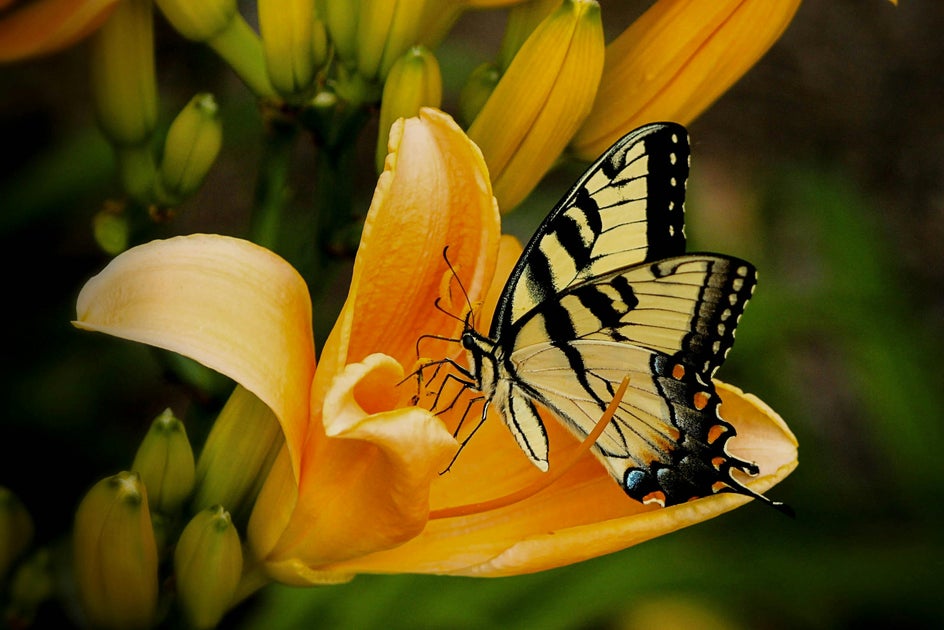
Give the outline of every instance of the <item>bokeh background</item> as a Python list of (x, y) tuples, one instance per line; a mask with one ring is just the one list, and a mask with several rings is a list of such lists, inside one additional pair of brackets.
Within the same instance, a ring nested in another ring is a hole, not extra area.
[[(720, 377), (762, 397), (786, 419), (800, 441), (800, 467), (769, 494), (796, 509), (794, 520), (758, 504), (607, 557), (531, 576), (488, 580), (418, 576), (360, 576), (347, 585), (310, 589), (271, 587), (232, 613), (223, 624), (228, 628), (557, 628), (561, 629), (760, 628), (944, 628), (939, 579), (944, 570), (943, 415), (941, 411), (944, 299), (944, 3), (928, 0), (903, 0), (897, 9), (884, 0), (807, 0), (783, 37), (753, 70), (692, 125), (693, 170), (687, 207), (691, 248), (743, 256), (760, 268), (760, 284)], [(150, 421), (168, 405), (185, 418), (192, 441), (199, 445), (231, 384), (174, 366), (174, 359), (135, 345), (72, 329), (77, 290), (109, 260), (92, 239), (90, 219), (117, 192), (110, 149), (95, 128), (86, 81), (85, 46), (52, 57), (0, 68), (0, 266), (4, 287), (0, 373), (0, 482), (21, 496), (36, 521), (38, 542), (53, 544), (66, 533), (79, 498), (97, 479), (127, 468)], [(224, 149), (205, 186), (155, 236), (207, 231), (243, 236), (248, 226), (262, 127), (249, 95), (210, 51), (181, 39), (156, 18), (163, 124), (197, 91), (212, 90), (222, 106)], [(465, 15), (438, 53), (447, 81), (447, 107), (470, 69), (496, 52), (505, 15), (500, 11)], [(526, 239), (584, 166), (568, 162), (552, 173), (522, 207), (506, 218), (506, 230)], [(318, 339), (323, 340), (347, 280), (342, 272), (318, 289), (325, 305), (315, 314)], [(290, 187), (300, 216), (311, 193), (310, 149), (301, 146)], [(604, 22), (613, 36), (649, 3), (603, 1)], [(365, 139), (364, 210), (373, 187), (372, 137)], [(61, 612), (42, 610), (37, 625), (61, 623)]]

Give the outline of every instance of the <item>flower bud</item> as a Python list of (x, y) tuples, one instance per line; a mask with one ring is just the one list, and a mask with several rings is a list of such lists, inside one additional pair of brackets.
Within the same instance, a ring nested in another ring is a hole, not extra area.
[(147, 144), (156, 126), (158, 101), (154, 57), (152, 4), (150, 0), (127, 0), (117, 4), (113, 13), (91, 40), (90, 63), (93, 98), (99, 125), (111, 143), (122, 146)]
[(379, 120), (379, 129), (376, 156), (376, 164), (378, 172), (382, 171), (385, 158), (387, 154), (387, 143), (390, 127), (397, 118), (415, 117), (423, 106), (439, 108), (442, 100), (442, 80), (438, 63), (434, 55), (423, 46), (414, 46), (398, 59), (391, 69), (384, 84)]
[(197, 191), (218, 155), (222, 142), (222, 128), (216, 103), (212, 95), (208, 93), (202, 93), (193, 97), (175, 119), (168, 130), (160, 167), (157, 191), (159, 199), (165, 204), (175, 205)]
[(314, 32), (319, 23), (315, 17), (315, 0), (258, 0), (257, 5), (259, 24), (269, 78), (275, 90), (284, 97), (289, 98), (304, 94), (311, 85), (316, 75), (317, 68), (313, 45)]
[(717, 0), (710, 2), (699, 0), (658, 1), (606, 48), (606, 62), (594, 107), (586, 121), (574, 136), (571, 147), (577, 156), (590, 162), (626, 132), (648, 122), (666, 120), (687, 124), (703, 111), (756, 63), (785, 30), (800, 4), (800, 0)]
[(474, 69), (470, 74), (459, 95), (459, 119), (464, 127), (468, 127), (479, 113), (493, 92), (501, 77), (501, 73), (497, 65), (491, 62), (484, 62)]
[(9, 595), (6, 609), (4, 613), (4, 620), (9, 628), (27, 628), (32, 626), (39, 606), (54, 594), (55, 587), (53, 573), (52, 554), (48, 548), (40, 548), (23, 562), (14, 573), (9, 589)]
[(0, 486), (0, 584), (18, 557), (29, 547), (33, 539), (34, 529), (32, 518), (18, 497), (5, 487)]
[(513, 5), (508, 11), (508, 16), (498, 58), (498, 68), (507, 69), (518, 50), (538, 25), (552, 12), (560, 6), (562, 0), (532, 0)]
[(185, 38), (199, 42), (207, 41), (217, 35), (228, 26), (237, 13), (237, 5), (236, 0), (203, 0), (196, 2), (185, 0), (155, 0), (158, 6), (170, 24)]
[(487, 163), (495, 195), (503, 212), (509, 211), (527, 196), (554, 163), (591, 108), (603, 67), (604, 41), (599, 5), (593, 0), (564, 0), (559, 8), (545, 18), (523, 44), (469, 129), (469, 137), (480, 147)]
[(353, 0), (322, 0), (325, 23), (330, 39), (341, 62), (346, 65), (353, 66), (356, 58), (357, 34), (359, 11), (359, 3)]
[(265, 57), (260, 39), (237, 10), (236, 0), (202, 0), (198, 2), (187, 0), (156, 0), (156, 4), (175, 30), (190, 40), (207, 44), (225, 61), (257, 96), (271, 96), (273, 89), (266, 72)]
[(170, 409), (166, 409), (152, 423), (148, 432), (138, 449), (131, 469), (139, 475), (148, 491), (148, 497), (151, 510), (166, 515), (173, 515), (179, 510), (194, 487), (195, 469), (194, 456), (183, 423), (175, 417)]
[(158, 592), (158, 560), (145, 487), (137, 473), (123, 472), (98, 482), (85, 496), (77, 509), (73, 533), (74, 570), (78, 599), (89, 626), (104, 628), (144, 628), (154, 624)]
[(198, 512), (184, 529), (179, 538), (174, 555), (177, 592), (184, 615), (193, 628), (211, 628), (216, 626), (233, 601), (242, 572), (242, 551), (239, 537), (228, 513), (219, 505)]
[(282, 431), (277, 419), (268, 406), (247, 390), (237, 386), (213, 425), (197, 463), (197, 482), (191, 510), (196, 511), (218, 504), (223, 505), (239, 521), (247, 518), (263, 482), (284, 441)]
[(92, 221), (94, 238), (103, 251), (113, 256), (117, 255), (127, 248), (130, 234), (130, 227), (128, 218), (122, 205), (111, 202), (106, 202), (101, 210), (95, 214)]

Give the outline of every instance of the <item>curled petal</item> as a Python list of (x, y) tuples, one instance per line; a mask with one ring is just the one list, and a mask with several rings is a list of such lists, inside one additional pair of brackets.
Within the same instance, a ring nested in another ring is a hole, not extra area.
[(310, 298), (304, 281), (290, 265), (270, 251), (243, 240), (215, 235), (194, 235), (153, 242), (130, 249), (113, 260), (101, 273), (89, 280), (78, 296), (75, 326), (167, 349), (191, 358), (231, 378), (261, 399), (277, 415), (296, 463), (309, 419), (309, 393), (315, 367)]
[(340, 580), (351, 572), (321, 569), (326, 565), (397, 546), (421, 532), (428, 518), (430, 485), (458, 447), (454, 439), (439, 420), (428, 411), (414, 407), (396, 408), (400, 403), (403, 368), (389, 356), (373, 354), (362, 362), (349, 365), (334, 379), (324, 401), (325, 433), (310, 437), (299, 482), (297, 500), (291, 508), (290, 478), (284, 466), (267, 480), (251, 518), (249, 536), (255, 552), (263, 557), (269, 574), (283, 583), (301, 584), (323, 580), (333, 574)]
[(118, 0), (36, 0), (14, 10), (0, 20), (0, 62), (10, 62), (55, 52), (74, 44), (96, 30), (107, 18)]
[[(467, 308), (463, 290), (472, 304), (482, 299), (492, 276), (500, 231), (499, 218), (482, 155), (451, 118), (435, 109), (423, 109), (418, 117), (396, 122), (391, 129), (388, 156), (367, 216), (355, 263), (349, 296), (323, 351), (315, 388), (318, 399), (342, 365), (359, 361), (373, 352), (387, 353), (403, 365), (414, 365), (417, 341), (424, 333), (455, 337), (461, 328), (460, 319)], [(433, 342), (421, 349), (431, 356), (447, 356), (456, 352), (458, 345)], [(435, 302), (442, 296), (441, 306), (455, 317), (437, 311)]]
[[(629, 499), (594, 457), (587, 455), (550, 487), (519, 503), (489, 512), (469, 516), (432, 520), (419, 536), (396, 549), (338, 564), (333, 570), (363, 572), (415, 572), (483, 576), (512, 575), (544, 570), (603, 555), (720, 515), (750, 500), (742, 495), (722, 494), (666, 508), (650, 507)], [(438, 508), (500, 496), (533, 480), (538, 473), (518, 449), (498, 419), (491, 416), (471, 441), (449, 473), (439, 478), (434, 486), (433, 507)], [(755, 460), (762, 473), (746, 482), (754, 490), (762, 493), (787, 476), (797, 465), (797, 442), (779, 416), (757, 399), (723, 383), (715, 383), (723, 400), (722, 415), (736, 426), (739, 434), (728, 444), (734, 455)], [(559, 424), (548, 418), (547, 427), (552, 447), (551, 465), (566, 458), (577, 444)]]

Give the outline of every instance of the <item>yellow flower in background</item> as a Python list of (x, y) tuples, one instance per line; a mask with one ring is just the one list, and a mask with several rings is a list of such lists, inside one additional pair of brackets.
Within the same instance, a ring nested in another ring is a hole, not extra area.
[(10, 62), (56, 52), (78, 42), (96, 30), (108, 17), (119, 0), (38, 0), (31, 2), (23, 2), (23, 6), (9, 7), (10, 1), (0, 2), (0, 11), (6, 8), (7, 14), (0, 13), (0, 62)]
[[(78, 298), (76, 326), (177, 351), (227, 375), (265, 403), (281, 424), (286, 445), (268, 474), (248, 525), (249, 549), (271, 579), (296, 585), (343, 581), (360, 572), (403, 572), (485, 576), (513, 575), (547, 569), (605, 554), (716, 516), (748, 501), (743, 495), (721, 494), (665, 509), (629, 500), (590, 452), (584, 452), (560, 479), (543, 491), (489, 512), (455, 508), (514, 493), (541, 477), (497, 417), (487, 420), (448, 473), (440, 475), (458, 448), (452, 433), (463, 416), (458, 407), (437, 415), (412, 404), (417, 381), (406, 377), (417, 361), (417, 338), (431, 334), (419, 349), (430, 356), (459, 358), (462, 347), (441, 338), (456, 338), (463, 324), (434, 307), (438, 297), (444, 310), (462, 314), (466, 300), (445, 290), (456, 273), (462, 278), (470, 301), (488, 313), (522, 248), (512, 237), (500, 237), (498, 217), (482, 156), (449, 117), (430, 109), (419, 116), (394, 125), (385, 170), (380, 178), (358, 250), (349, 296), (316, 366), (311, 331), (311, 304), (303, 281), (286, 262), (261, 247), (229, 237), (200, 235), (153, 242), (125, 252), (88, 283)], [(796, 442), (779, 417), (756, 398), (718, 382), (724, 418), (738, 428), (731, 452), (758, 464), (762, 473), (746, 484), (763, 493), (796, 466)], [(579, 445), (558, 422), (547, 420), (554, 463), (575, 453)]]
[(593, 109), (572, 141), (572, 151), (582, 160), (592, 160), (625, 133), (645, 123), (660, 121), (673, 121), (685, 125), (699, 115), (753, 66), (784, 32), (800, 4), (800, 0), (659, 0), (606, 48), (606, 61)]
[(594, 99), (603, 65), (604, 39), (599, 7), (596, 2), (585, 0), (564, 0), (560, 7), (543, 20), (521, 47), (469, 128), (469, 136), (482, 150), (489, 168), (499, 206), (503, 212), (510, 211), (526, 197), (555, 162), (589, 112)]

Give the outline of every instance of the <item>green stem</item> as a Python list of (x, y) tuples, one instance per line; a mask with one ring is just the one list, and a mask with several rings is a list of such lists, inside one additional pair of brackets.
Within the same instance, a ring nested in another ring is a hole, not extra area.
[(280, 246), (280, 231), (287, 198), (287, 184), (291, 155), (297, 136), (297, 128), (294, 124), (275, 118), (268, 120), (263, 153), (255, 193), (255, 197), (250, 230), (250, 240), (274, 251), (278, 251)]

